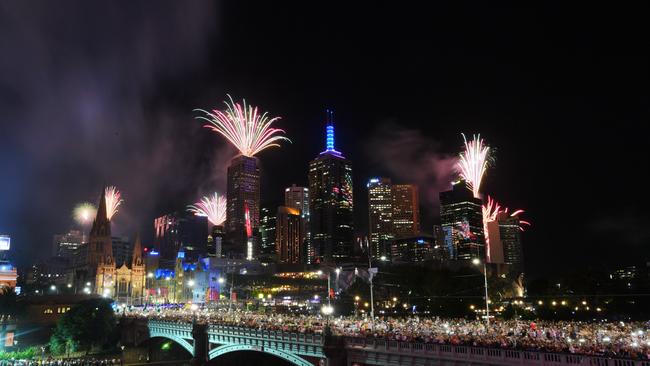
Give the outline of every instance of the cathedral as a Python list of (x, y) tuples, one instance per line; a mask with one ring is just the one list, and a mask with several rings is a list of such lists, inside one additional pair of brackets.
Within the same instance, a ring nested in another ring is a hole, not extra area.
[(86, 287), (90, 284), (94, 286), (94, 293), (130, 305), (140, 305), (143, 301), (146, 274), (144, 262), (142, 256), (142, 250), (139, 235), (134, 245), (130, 268), (125, 262), (118, 268), (113, 257), (111, 229), (111, 224), (107, 216), (106, 200), (102, 190), (99, 206), (90, 232), (86, 250), (86, 258), (83, 271), (81, 271), (83, 279), (78, 278), (78, 283), (83, 282)]

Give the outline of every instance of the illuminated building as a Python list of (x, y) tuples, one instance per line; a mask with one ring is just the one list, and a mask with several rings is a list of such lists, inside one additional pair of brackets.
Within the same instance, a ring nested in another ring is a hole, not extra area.
[(289, 263), (294, 264), (301, 263), (304, 255), (304, 220), (302, 219), (300, 210), (291, 207), (279, 206), (277, 213), (276, 246), (277, 258), (280, 263)]
[(334, 149), (334, 127), (332, 119), (332, 111), (327, 111), (326, 138), (326, 149), (309, 163), (309, 204), (311, 241), (314, 253), (314, 263), (323, 263), (340, 262), (348, 260), (351, 256), (354, 242), (352, 164), (339, 152)]
[(105, 195), (102, 193), (100, 197), (100, 204), (90, 232), (88, 242), (85, 246), (85, 260), (82, 266), (75, 268), (74, 272), (76, 289), (78, 293), (89, 293), (93, 292), (98, 295), (130, 304), (141, 304), (145, 282), (145, 267), (142, 257), (142, 248), (138, 237), (134, 246), (130, 263), (122, 263), (119, 267), (115, 262), (113, 251), (113, 241), (111, 235), (111, 223), (107, 216)]
[(468, 188), (463, 180), (454, 184), (451, 191), (440, 192), (441, 225), (445, 235), (445, 243), (448, 250), (450, 259), (469, 260), (476, 258), (484, 258), (485, 254), (484, 247), (485, 240), (483, 230), (482, 203), (480, 199), (474, 197), (472, 191)]
[(393, 216), (393, 196), (391, 180), (387, 178), (372, 178), (367, 184), (368, 192), (369, 214), (369, 237), (371, 245), (371, 251), (373, 258), (378, 258), (390, 255), (390, 245), (394, 237)]
[(8, 253), (10, 249), (11, 245), (11, 238), (7, 235), (0, 235), (0, 291), (5, 288), (10, 288), (12, 289), (16, 287), (17, 277), (17, 269), (10, 262), (8, 257)]
[(275, 212), (273, 213), (267, 208), (262, 208), (261, 211), (260, 229), (261, 249), (261, 256), (266, 258), (270, 258), (275, 257), (276, 251), (276, 220), (277, 216)]
[(393, 262), (419, 262), (431, 259), (434, 259), (435, 247), (435, 241), (432, 236), (424, 235), (419, 236), (396, 238), (390, 246), (390, 254)]
[(216, 257), (220, 258), (222, 256), (222, 252), (224, 232), (224, 227), (221, 225), (216, 225), (212, 227), (212, 231), (208, 237), (207, 246), (207, 257)]
[(180, 211), (161, 216), (154, 220), (154, 247), (156, 252), (160, 253), (161, 266), (173, 266), (177, 252), (183, 246), (189, 258), (198, 258), (206, 255), (207, 250), (208, 222), (206, 217), (198, 216), (186, 211)]
[(67, 233), (54, 235), (53, 240), (53, 247), (52, 256), (57, 257), (71, 258), (77, 255), (79, 249), (84, 242), (84, 234), (79, 230), (71, 230)]
[(304, 248), (300, 251), (304, 252), (303, 256), (306, 263), (310, 264), (314, 256), (314, 250), (310, 242), (311, 236), (309, 230), (310, 225), (309, 222), (310, 218), (309, 205), (309, 189), (306, 187), (299, 187), (294, 184), (292, 186), (285, 189), (285, 206), (297, 209), (299, 210), (303, 223), (304, 230), (303, 231), (303, 244)]
[(518, 274), (523, 273), (524, 269), (523, 262), (523, 250), (521, 240), (520, 220), (517, 216), (513, 217), (505, 213), (498, 213), (497, 218), (499, 229), (499, 234), (501, 243), (503, 250), (504, 262), (509, 265), (510, 271)]
[(258, 231), (260, 222), (260, 175), (259, 160), (255, 157), (241, 155), (233, 158), (227, 171), (227, 211), (225, 227), (226, 238), (233, 246), (229, 253), (237, 255), (243, 255), (248, 259), (252, 259), (257, 255), (255, 245), (255, 237)]
[(418, 235), (420, 231), (419, 198), (418, 187), (411, 184), (394, 184), (392, 187), (392, 216), (393, 234), (395, 238), (408, 237)]

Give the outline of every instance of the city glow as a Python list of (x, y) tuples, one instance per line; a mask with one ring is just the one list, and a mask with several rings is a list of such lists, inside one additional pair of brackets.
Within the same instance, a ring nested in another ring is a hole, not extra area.
[(203, 126), (208, 128), (222, 135), (239, 150), (242, 155), (251, 157), (263, 150), (270, 147), (280, 147), (279, 142), (282, 140), (290, 141), (287, 137), (277, 135), (284, 132), (284, 130), (270, 127), (279, 117), (270, 118), (266, 112), (260, 114), (257, 107), (247, 105), (244, 99), (241, 104), (234, 102), (232, 98), (228, 95), (229, 101), (225, 101), (226, 109), (222, 111), (216, 109), (211, 112), (199, 109), (195, 110), (201, 112), (205, 115), (196, 117), (209, 123)]
[(222, 225), (226, 221), (227, 202), (225, 197), (216, 192), (211, 195), (203, 197), (200, 201), (188, 206), (188, 211), (192, 212), (197, 216), (207, 217), (212, 224), (216, 226)]
[(106, 209), (106, 213), (108, 220), (111, 220), (114, 215), (118, 212), (119, 207), (123, 201), (121, 198), (121, 194), (119, 190), (114, 186), (110, 186), (105, 189)]
[(473, 192), (474, 197), (479, 198), (480, 187), (482, 179), (488, 167), (488, 160), (490, 148), (486, 145), (479, 135), (474, 135), (472, 140), (468, 142), (466, 136), (462, 134), (465, 146), (465, 150), (461, 152), (457, 167), (461, 176), (466, 182), (468, 186)]
[(97, 209), (93, 204), (86, 202), (82, 202), (76, 206), (73, 210), (73, 217), (76, 222), (81, 226), (85, 226), (91, 223), (95, 218)]

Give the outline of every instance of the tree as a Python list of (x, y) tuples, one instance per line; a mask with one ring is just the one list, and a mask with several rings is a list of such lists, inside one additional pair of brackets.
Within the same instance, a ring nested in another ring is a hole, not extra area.
[(72, 352), (82, 350), (89, 352), (94, 348), (100, 348), (105, 349), (115, 345), (110, 344), (113, 339), (117, 329), (115, 314), (112, 309), (110, 301), (105, 299), (92, 299), (81, 302), (72, 308), (61, 317), (58, 322), (55, 330), (50, 340), (50, 348), (53, 353), (60, 354), (70, 351)]

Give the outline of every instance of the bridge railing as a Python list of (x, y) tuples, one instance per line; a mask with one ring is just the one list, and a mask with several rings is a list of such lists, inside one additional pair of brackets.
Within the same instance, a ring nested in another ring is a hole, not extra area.
[(427, 343), (401, 342), (389, 340), (357, 337), (345, 337), (346, 348), (353, 349), (358, 349), (371, 352), (414, 355), (418, 354), (457, 361), (471, 361), (505, 365), (524, 365), (557, 366), (567, 365), (576, 366), (650, 366), (650, 361), (643, 360), (617, 359), (595, 356), (528, 351), (451, 345)]
[(261, 330), (243, 327), (220, 325), (213, 324), (209, 326), (208, 333), (212, 334), (230, 336), (237, 336), (249, 338), (254, 338), (268, 340), (273, 340), (293, 343), (297, 343), (315, 345), (323, 345), (323, 336), (316, 334), (309, 334), (292, 332)]

